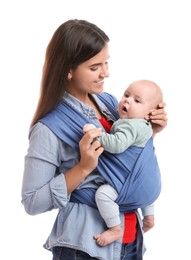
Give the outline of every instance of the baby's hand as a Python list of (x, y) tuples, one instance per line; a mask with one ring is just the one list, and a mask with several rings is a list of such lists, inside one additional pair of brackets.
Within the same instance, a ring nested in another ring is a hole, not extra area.
[(143, 231), (146, 232), (150, 230), (150, 229), (154, 227), (154, 216), (152, 215), (148, 215), (147, 217), (146, 215), (143, 219)]
[(83, 132), (85, 133), (92, 129), (97, 128), (92, 124), (85, 124), (83, 128)]

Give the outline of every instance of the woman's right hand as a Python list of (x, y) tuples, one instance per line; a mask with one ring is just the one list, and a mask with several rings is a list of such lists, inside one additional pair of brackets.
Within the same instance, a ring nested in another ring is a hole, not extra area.
[(102, 129), (100, 128), (95, 128), (86, 132), (80, 141), (79, 144), (81, 159), (80, 157), (79, 167), (88, 175), (95, 169), (98, 163), (98, 159), (104, 150), (99, 141), (96, 140), (96, 137), (100, 137), (102, 134)]
[(90, 129), (87, 133), (86, 132), (80, 141), (79, 143), (80, 155), (80, 161), (72, 168), (65, 173), (65, 178), (67, 189), (68, 194), (75, 190), (82, 181), (95, 169), (98, 163), (98, 159), (101, 154), (104, 150), (100, 143), (95, 139), (103, 134), (100, 128)]

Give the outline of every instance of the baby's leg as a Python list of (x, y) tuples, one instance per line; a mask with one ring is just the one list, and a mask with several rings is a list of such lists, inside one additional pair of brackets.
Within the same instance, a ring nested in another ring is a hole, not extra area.
[(100, 246), (105, 246), (109, 244), (122, 237), (123, 233), (120, 223), (119, 210), (119, 206), (114, 202), (116, 199), (118, 194), (117, 193), (114, 188), (109, 185), (110, 184), (107, 184), (100, 186), (96, 193), (95, 199), (99, 210), (102, 217), (105, 221), (108, 228), (109, 229), (100, 234), (97, 234), (93, 237)]

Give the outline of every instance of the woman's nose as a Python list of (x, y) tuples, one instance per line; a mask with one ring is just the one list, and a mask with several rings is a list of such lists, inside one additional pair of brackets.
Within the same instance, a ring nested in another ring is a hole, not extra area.
[(109, 77), (109, 72), (108, 71), (104, 73), (101, 73), (101, 76), (104, 77)]
[(101, 79), (102, 78), (109, 77), (109, 72), (107, 71), (102, 71), (100, 74)]
[(103, 67), (101, 72), (100, 73), (100, 77), (105, 78), (105, 77), (109, 77), (108, 66), (108, 64)]

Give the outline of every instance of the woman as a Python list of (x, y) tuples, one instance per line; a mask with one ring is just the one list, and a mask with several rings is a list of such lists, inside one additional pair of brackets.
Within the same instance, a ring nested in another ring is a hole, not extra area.
[[(37, 108), (31, 124), (28, 153), (25, 158), (25, 164), (22, 189), (22, 202), (27, 213), (32, 215), (39, 214), (54, 209), (60, 209), (51, 232), (44, 246), (47, 249), (51, 250), (53, 254), (53, 260), (92, 259), (101, 259), (105, 260), (118, 259), (142, 259), (144, 251), (141, 219), (137, 211), (129, 213), (121, 214), (121, 220), (124, 225), (124, 233), (122, 241), (119, 240), (105, 247), (99, 247), (93, 239), (94, 234), (105, 230), (105, 225), (96, 208), (77, 202), (78, 195), (74, 196), (75, 192), (91, 188), (97, 189), (105, 181), (97, 170), (98, 160), (103, 153), (103, 149), (98, 142), (94, 141), (96, 137), (101, 135), (101, 126), (108, 131), (114, 121), (118, 119), (117, 110), (117, 100), (112, 96), (108, 94), (101, 98), (105, 78), (109, 76), (108, 69), (109, 50), (108, 46), (109, 38), (102, 30), (95, 25), (83, 20), (69, 20), (58, 27), (53, 36), (47, 48), (41, 84), (41, 92)], [(157, 110), (151, 114), (150, 119), (153, 124), (154, 133), (160, 132), (166, 125), (167, 121), (163, 102)], [(98, 128), (92, 130), (83, 135), (82, 129), (85, 122), (94, 123)], [(79, 130), (81, 125), (81, 133)]]

